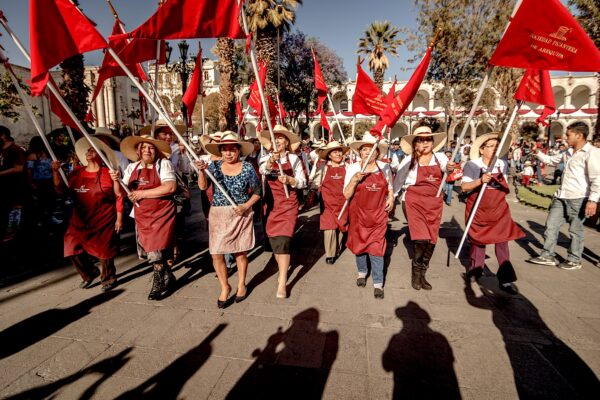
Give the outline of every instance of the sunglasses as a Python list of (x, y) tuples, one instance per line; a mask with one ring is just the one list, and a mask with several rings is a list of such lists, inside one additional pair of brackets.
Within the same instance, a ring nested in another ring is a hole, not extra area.
[(417, 143), (429, 142), (433, 142), (433, 137), (422, 137), (420, 138), (416, 138), (415, 141)]

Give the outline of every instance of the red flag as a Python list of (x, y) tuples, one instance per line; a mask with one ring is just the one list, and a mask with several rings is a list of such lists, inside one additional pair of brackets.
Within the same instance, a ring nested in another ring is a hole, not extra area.
[(285, 124), (285, 120), (286, 114), (285, 110), (281, 101), (280, 100), (279, 95), (277, 92), (276, 97), (278, 105), (278, 112), (281, 123), (283, 125)]
[(395, 95), (396, 80), (395, 80), (390, 89), (385, 99), (386, 104), (390, 104), (393, 102)]
[[(256, 79), (251, 85), (249, 89), (250, 90), (250, 94), (247, 102), (249, 106), (253, 108), (260, 114), (262, 113), (262, 104), (258, 87)], [(262, 84), (263, 90), (265, 83), (267, 70), (266, 65), (259, 60), (258, 63), (259, 74), (260, 80)]]
[(329, 132), (329, 141), (331, 141), (331, 128), (326, 117), (326, 115), (325, 113), (321, 108), (320, 113), (320, 125)]
[[(156, 60), (157, 56), (157, 40), (145, 39), (129, 39), (124, 35), (109, 36), (109, 44), (117, 53), (119, 57), (126, 64), (132, 64), (145, 62), (151, 60)], [(158, 64), (166, 64), (166, 42), (162, 39), (160, 42), (160, 52), (158, 60)], [(111, 59), (111, 64), (117, 66), (119, 65), (115, 61)]]
[(546, 70), (585, 71), (600, 71), (600, 51), (566, 8), (559, 0), (523, 0), (504, 35), (497, 47), (490, 61), (491, 65), (519, 68), (532, 68)]
[(400, 92), (389, 105), (385, 108), (381, 114), (381, 118), (384, 124), (390, 129), (394, 126), (397, 121), (404, 112), (415, 96), (425, 76), (430, 62), (432, 47), (429, 47), (420, 63), (406, 85), (402, 88)]
[(158, 9), (147, 21), (131, 32), (128, 36), (134, 38), (159, 39), (180, 39), (228, 37), (234, 39), (247, 38), (238, 20), (240, 12), (237, 0), (169, 0)]
[(236, 103), (236, 111), (237, 123), (238, 125), (242, 124), (244, 116), (244, 114), (242, 110), (242, 106), (240, 101), (239, 101), (237, 102)]
[(323, 128), (327, 129), (331, 137), (331, 129), (325, 114), (323, 105), (328, 93), (328, 89), (315, 53), (311, 48), (314, 64), (314, 74), (315, 88), (317, 91), (318, 100), (317, 111), (320, 115), (320, 123)]
[(144, 125), (145, 124), (146, 116), (148, 109), (147, 101), (145, 97), (142, 93), (143, 92), (138, 91), (138, 95), (140, 106), (140, 120), (142, 125)]
[[(61, 121), (63, 125), (68, 126), (74, 129), (79, 130), (76, 122), (70, 117), (68, 113), (52, 93), (47, 93), (46, 96), (49, 100), (49, 104), (51, 112), (55, 114)], [(50, 76), (47, 82), (58, 90), (58, 87), (54, 81)]]
[(386, 106), (385, 100), (378, 87), (364, 71), (358, 62), (357, 64), (357, 70), (358, 74), (352, 104), (352, 112), (356, 114), (373, 115), (380, 115)]
[[(102, 89), (104, 81), (112, 77), (119, 76), (125, 76), (126, 74), (124, 70), (119, 66), (110, 54), (111, 53), (106, 52), (101, 67), (98, 72), (98, 77), (95, 89), (91, 99), (90, 104), (94, 101)], [(148, 81), (145, 72), (139, 64), (130, 64), (126, 67), (133, 73), (133, 75), (143, 81)], [(116, 41), (110, 43), (111, 47), (118, 53), (127, 45), (126, 41)], [(112, 31), (113, 35), (124, 33), (121, 26), (121, 21), (116, 19)], [(156, 44), (155, 46), (155, 54), (156, 52)]]
[(93, 25), (70, 0), (30, 0), (30, 37), (31, 59), (31, 93), (35, 96), (41, 96), (49, 78), (48, 70), (65, 60), (75, 55), (107, 47), (108, 45), (104, 39), (97, 31)]
[(554, 97), (549, 72), (544, 70), (528, 69), (525, 73), (517, 90), (514, 96), (514, 99), (542, 105), (544, 105), (544, 108), (540, 117), (536, 119), (536, 123), (540, 123), (545, 126), (550, 126), (545, 120), (548, 116), (554, 113), (556, 109)]
[(195, 106), (198, 95), (203, 95), (202, 90), (202, 81), (203, 77), (202, 64), (202, 52), (201, 47), (199, 53), (196, 58), (195, 68), (191, 79), (190, 84), (185, 93), (182, 99), (182, 101), (185, 105), (187, 109), (188, 119), (188, 126), (191, 127), (192, 125), (192, 116), (193, 110)]

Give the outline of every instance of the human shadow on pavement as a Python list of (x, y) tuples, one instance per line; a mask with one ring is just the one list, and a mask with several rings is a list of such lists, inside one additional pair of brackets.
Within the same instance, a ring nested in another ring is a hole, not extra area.
[(114, 356), (97, 362), (77, 372), (53, 382), (27, 390), (7, 398), (12, 400), (31, 399), (51, 399), (60, 396), (60, 389), (75, 382), (88, 375), (101, 375), (92, 385), (87, 388), (79, 398), (79, 400), (87, 400), (93, 398), (98, 388), (101, 385), (108, 380), (130, 360), (128, 356), (132, 349), (128, 348)]
[(179, 357), (167, 367), (150, 378), (135, 388), (128, 391), (120, 395), (115, 399), (140, 399), (144, 398), (153, 399), (178, 399), (181, 391), (186, 382), (204, 365), (213, 352), (212, 343), (217, 336), (227, 327), (227, 324), (219, 324), (206, 338), (195, 347)]
[[(447, 266), (449, 266), (452, 258), (456, 255), (464, 230), (454, 215), (451, 219), (452, 220), (444, 222), (440, 225), (439, 236), (439, 240), (444, 239), (446, 242), (447, 247), (446, 262)], [(468, 256), (470, 247), (468, 240), (466, 240), (459, 256), (459, 260), (462, 266), (467, 267), (469, 266), (470, 261)]]
[(482, 278), (478, 282), (483, 295), (478, 297), (474, 293), (471, 280), (465, 280), (464, 294), (468, 303), (474, 307), (491, 311), (493, 321), (500, 332), (512, 367), (517, 391), (520, 398), (527, 399), (532, 398), (559, 399), (588, 398), (593, 393), (600, 393), (600, 382), (594, 372), (573, 350), (554, 334), (541, 317), (536, 307), (523, 295), (509, 297), (501, 293), (496, 279)]
[(252, 355), (256, 360), (237, 382), (225, 398), (229, 399), (319, 399), (323, 397), (323, 393), (333, 364), (337, 356), (339, 344), (339, 335), (337, 331), (330, 331), (324, 332), (318, 329), (319, 319), (319, 312), (314, 308), (309, 308), (299, 313), (293, 317), (290, 327), (284, 332), (280, 326), (277, 331), (269, 337), (263, 350), (256, 349)]
[(0, 359), (3, 359), (19, 352), (53, 334), (90, 313), (93, 308), (113, 299), (124, 292), (118, 289), (107, 292), (101, 293), (68, 308), (55, 308), (41, 312), (17, 323), (7, 328), (0, 332), (0, 343), (2, 343), (0, 350)]
[(394, 379), (393, 399), (461, 399), (457, 377), (454, 368), (455, 359), (449, 341), (442, 334), (431, 329), (429, 325), (431, 321), (429, 314), (415, 302), (409, 301), (406, 306), (397, 308), (396, 315), (402, 322), (402, 329), (392, 337), (382, 356), (382, 365), (385, 371), (393, 371)]

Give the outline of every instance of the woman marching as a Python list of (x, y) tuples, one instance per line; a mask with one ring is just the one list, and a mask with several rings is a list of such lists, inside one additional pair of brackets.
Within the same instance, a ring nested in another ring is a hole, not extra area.
[[(137, 203), (133, 210), (139, 242), (147, 254), (148, 262), (153, 266), (154, 270), (152, 287), (148, 297), (149, 300), (158, 300), (164, 297), (174, 286), (175, 278), (171, 271), (173, 263), (175, 239), (176, 206), (173, 197), (177, 186), (175, 174), (171, 163), (168, 158), (170, 154), (170, 145), (164, 141), (154, 139), (149, 136), (130, 136), (121, 141), (121, 152), (132, 162), (124, 172), (123, 181), (131, 190), (129, 197), (132, 202)], [(119, 180), (119, 175), (113, 171), (111, 175), (114, 180)]]
[[(372, 149), (378, 139), (366, 132), (361, 140), (357, 140), (350, 144), (350, 148), (359, 154), (360, 162), (347, 166), (343, 193), (346, 199), (350, 200), (349, 209), (349, 224), (347, 247), (356, 257), (356, 262), (358, 271), (357, 286), (366, 287), (366, 277), (368, 272), (367, 259), (370, 259), (374, 288), (374, 298), (384, 299), (383, 285), (384, 281), (383, 273), (386, 244), (385, 234), (387, 229), (388, 213), (392, 210), (394, 201), (389, 164), (379, 161), (384, 157), (387, 151), (387, 145), (380, 141), (371, 158), (369, 158)], [(362, 168), (366, 164), (365, 172), (361, 173)]]
[(223, 134), (219, 143), (209, 143), (204, 146), (207, 152), (221, 158), (209, 164), (202, 160), (195, 163), (202, 172), (199, 176), (198, 183), (201, 190), (206, 190), (208, 186), (208, 181), (204, 172), (207, 168), (237, 204), (234, 208), (217, 186), (214, 193), (210, 210), (209, 239), (209, 249), (221, 288), (221, 292), (217, 302), (218, 308), (224, 308), (227, 304), (228, 298), (232, 289), (228, 281), (228, 275), (224, 255), (229, 254), (235, 254), (238, 271), (238, 287), (234, 302), (242, 302), (246, 297), (246, 276), (248, 264), (247, 252), (254, 247), (253, 206), (261, 197), (261, 184), (251, 164), (245, 161), (241, 161), (240, 157), (250, 154), (254, 148), (253, 144), (241, 141), (236, 134), (228, 130)]
[[(80, 138), (75, 145), (76, 153), (83, 167), (76, 168), (69, 176), (69, 190), (74, 201), (73, 212), (64, 239), (64, 257), (70, 257), (72, 262), (82, 279), (80, 288), (89, 288), (96, 276), (100, 275), (102, 291), (107, 291), (115, 287), (117, 282), (114, 260), (118, 250), (118, 232), (122, 229), (123, 213), (123, 199), (119, 183), (112, 180), (109, 174), (109, 170), (86, 138)], [(118, 168), (118, 159), (112, 150), (98, 139), (92, 138), (95, 144), (104, 154), (111, 164), (111, 168)], [(59, 174), (60, 160), (51, 163), (55, 188), (60, 192), (66, 189), (62, 185), (62, 181)], [(92, 265), (86, 253), (100, 260), (101, 273), (96, 267)]]
[[(305, 188), (306, 182), (300, 159), (297, 155), (293, 154), (300, 144), (300, 140), (297, 136), (282, 125), (276, 125), (273, 129), (275, 136), (275, 149), (271, 143), (269, 133), (266, 129), (261, 132), (259, 139), (269, 154), (261, 158), (259, 165), (260, 173), (265, 176), (266, 182), (263, 208), (266, 219), (266, 232), (279, 270), (277, 298), (287, 298), (287, 290), (286, 286), (288, 269), (290, 265), (290, 243), (295, 231), (298, 213), (298, 201), (295, 189)], [(286, 197), (284, 185), (288, 187), (289, 197)], [(279, 174), (279, 165), (283, 168), (284, 175)]]
[(403, 209), (408, 222), (410, 237), (413, 244), (412, 274), (411, 283), (413, 288), (417, 290), (424, 289), (429, 291), (432, 287), (425, 276), (437, 242), (443, 207), (443, 196), (436, 197), (438, 188), (440, 187), (443, 171), (453, 172), (456, 163), (450, 161), (443, 153), (436, 153), (445, 145), (446, 133), (432, 133), (431, 128), (427, 126), (421, 126), (416, 128), (413, 134), (405, 136), (401, 139), (401, 147), (406, 156), (400, 165), (394, 183), (394, 191), (396, 195), (403, 190)]
[(343, 233), (347, 231), (348, 223), (348, 214), (347, 209), (338, 221), (338, 217), (346, 200), (343, 193), (344, 181), (346, 174), (346, 165), (344, 161), (345, 155), (350, 149), (336, 141), (332, 141), (324, 148), (319, 151), (319, 159), (326, 161), (319, 169), (315, 177), (314, 184), (321, 193), (321, 205), (320, 228), (324, 234), (325, 260), (327, 264), (333, 264), (338, 257)]
[[(500, 289), (511, 294), (518, 294), (513, 282), (517, 280), (516, 274), (510, 261), (508, 241), (521, 238), (525, 235), (512, 219), (505, 195), (510, 192), (505, 175), (507, 168), (505, 161), (498, 158), (491, 173), (486, 173), (499, 145), (499, 136), (496, 132), (479, 136), (473, 144), (470, 151), (470, 160), (465, 166), (461, 189), (468, 194), (465, 212), (465, 222), (469, 218), (474, 204), (483, 184), (488, 183), (475, 214), (473, 221), (468, 233), (470, 245), (470, 265), (467, 270), (466, 277), (478, 279), (482, 276), (485, 259), (485, 248), (487, 244), (494, 244), (499, 268), (496, 275), (499, 281)], [(502, 157), (507, 153), (511, 141), (507, 139), (498, 157)]]

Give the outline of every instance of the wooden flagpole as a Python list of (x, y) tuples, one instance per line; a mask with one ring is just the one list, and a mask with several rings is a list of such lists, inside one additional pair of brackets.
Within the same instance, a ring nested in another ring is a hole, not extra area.
[[(504, 132), (504, 133), (499, 143), (495, 154), (487, 168), (486, 174), (491, 174), (500, 155), (501, 150), (508, 137), (512, 137), (510, 130), (523, 103), (522, 101), (518, 101), (516, 106), (514, 108)], [(488, 184), (484, 182), (482, 185), (475, 203), (470, 213), (468, 221), (465, 227), (465, 230), (455, 255), (455, 259), (459, 257), (461, 251), (476, 213), (478, 207), (484, 194)]]
[(330, 95), (328, 91), (327, 96), (333, 110), (334, 118), (338, 127), (339, 132), (342, 139), (342, 143), (347, 146), (347, 143), (341, 126), (335, 108), (334, 104)]

